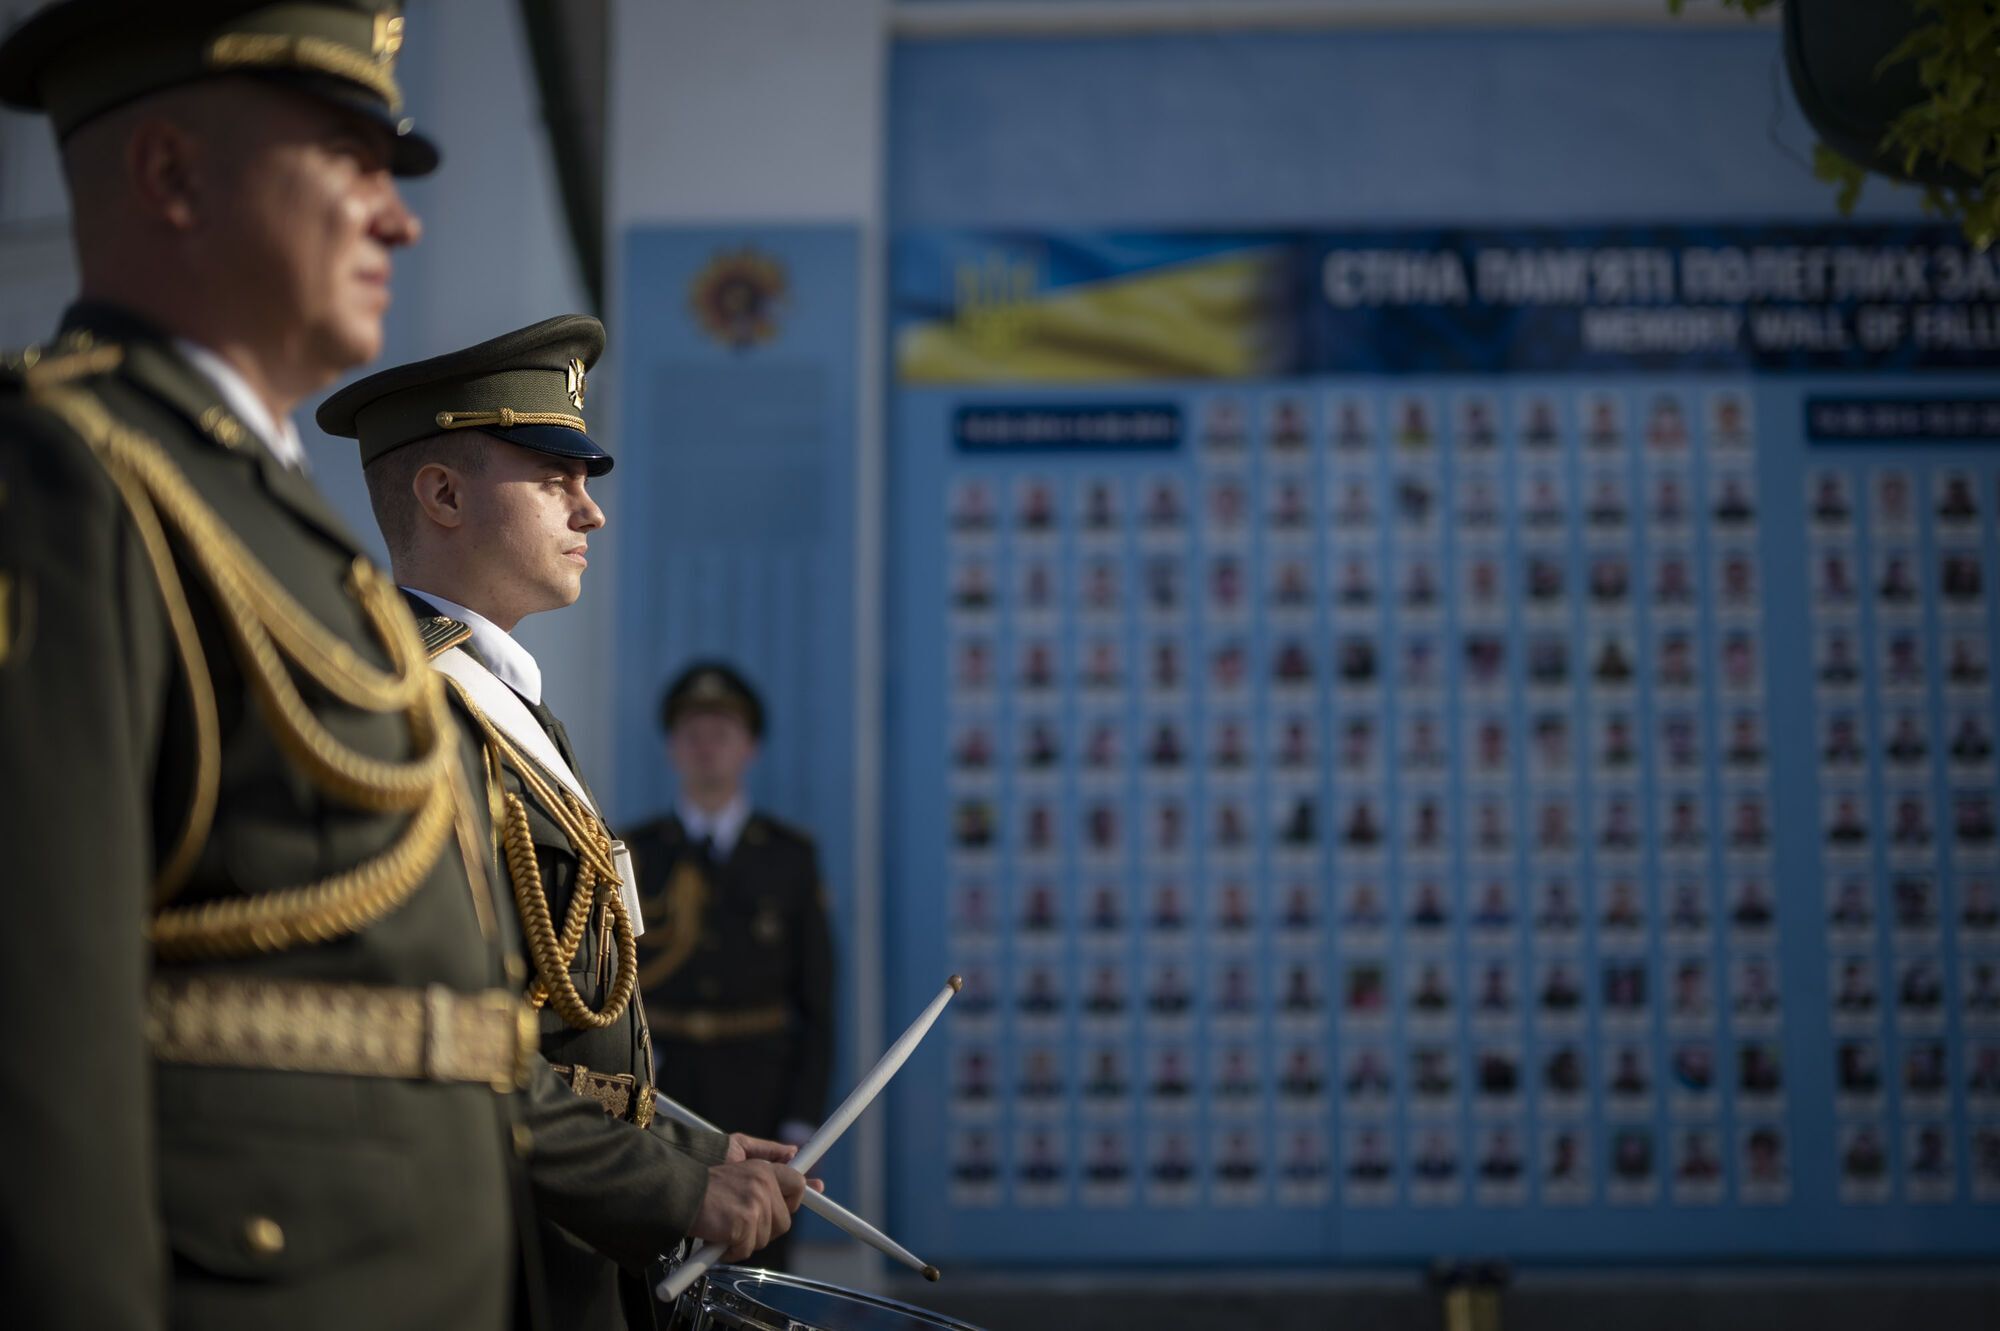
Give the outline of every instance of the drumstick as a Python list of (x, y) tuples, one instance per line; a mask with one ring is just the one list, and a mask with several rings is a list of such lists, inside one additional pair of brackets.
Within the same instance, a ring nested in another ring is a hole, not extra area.
[[(821, 1193), (808, 1188), (803, 1198), (803, 1204), (852, 1237), (920, 1273), (933, 1283), (939, 1279), (938, 1269), (924, 1262), (867, 1221)], [(723, 1131), (698, 1114), (656, 1090), (655, 1099), (660, 1112), (687, 1126), (717, 1132)]]
[(791, 1165), (802, 1172), (811, 1168), (871, 1103), (915, 1050), (946, 1005), (962, 986), (962, 978), (953, 974), (919, 1016), (890, 1047), (862, 1081), (799, 1150)]
[[(895, 1041), (861, 1082), (803, 1146), (789, 1164), (802, 1173), (811, 1168), (872, 1101), (911, 1054), (952, 997), (962, 986), (962, 978), (954, 974), (909, 1028)], [(656, 1286), (655, 1295), (663, 1301), (672, 1302), (707, 1271), (727, 1249), (724, 1245), (705, 1242), (689, 1259)]]

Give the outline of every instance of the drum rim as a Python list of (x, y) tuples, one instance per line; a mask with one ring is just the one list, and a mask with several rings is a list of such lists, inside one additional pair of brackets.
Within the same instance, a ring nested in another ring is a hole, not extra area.
[[(826, 1282), (770, 1269), (720, 1265), (709, 1271), (706, 1284), (719, 1287), (722, 1293), (755, 1300), (754, 1294), (740, 1289), (735, 1284), (720, 1284), (724, 1276), (755, 1277), (759, 1288), (765, 1285), (804, 1289), (811, 1292), (837, 1295), (858, 1303), (917, 1317), (941, 1331), (983, 1331), (973, 1325), (920, 1306)], [(760, 1303), (759, 1307), (765, 1307), (792, 1322), (792, 1315)]]

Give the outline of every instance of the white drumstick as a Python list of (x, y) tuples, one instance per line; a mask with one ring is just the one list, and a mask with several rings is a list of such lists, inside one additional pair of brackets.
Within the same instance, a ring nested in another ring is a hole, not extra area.
[[(962, 986), (962, 978), (954, 974), (912, 1025), (895, 1041), (861, 1082), (803, 1146), (789, 1164), (802, 1173), (810, 1169), (875, 1098), (918, 1045), (952, 997)], [(663, 1301), (673, 1302), (726, 1252), (724, 1244), (704, 1243), (700, 1249), (656, 1287), (656, 1295)]]
[[(939, 1269), (924, 1262), (867, 1221), (820, 1192), (808, 1188), (803, 1198), (803, 1204), (852, 1237), (922, 1274), (928, 1281), (939, 1280)], [(723, 1131), (683, 1105), (656, 1091), (655, 1100), (660, 1112), (690, 1127), (717, 1132)]]

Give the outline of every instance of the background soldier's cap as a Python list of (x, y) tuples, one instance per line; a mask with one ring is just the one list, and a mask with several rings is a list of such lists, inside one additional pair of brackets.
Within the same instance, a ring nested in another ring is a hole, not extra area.
[(588, 435), (584, 416), (588, 370), (603, 352), (606, 332), (594, 317), (576, 314), (548, 319), (459, 351), (378, 372), (343, 388), (319, 407), (315, 420), (328, 434), (358, 439), (364, 466), (396, 448), (450, 431), (471, 430), (545, 454), (584, 460), (590, 477), (610, 471), (614, 459)]
[(393, 69), (405, 35), (400, 0), (299, 0), (290, 4), (259, 0), (63, 0), (35, 12), (0, 43), (0, 105), (50, 114), (59, 140), (96, 116), (177, 85), (225, 75), (248, 75), (286, 85), (358, 112), (389, 129), (395, 138), (390, 165), (398, 176), (424, 175), (440, 161), (435, 144), (413, 131)]
[(661, 707), (662, 730), (670, 733), (682, 718), (705, 712), (734, 716), (745, 724), (753, 738), (762, 739), (764, 727), (764, 710), (759, 696), (745, 678), (729, 665), (720, 661), (698, 661), (687, 666), (670, 684), (663, 695)]

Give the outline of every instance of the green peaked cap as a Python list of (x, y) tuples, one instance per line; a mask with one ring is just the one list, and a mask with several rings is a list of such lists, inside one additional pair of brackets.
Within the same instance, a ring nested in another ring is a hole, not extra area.
[(439, 151), (403, 114), (403, 95), (393, 70), (405, 39), (401, 0), (292, 0), (64, 0), (39, 9), (0, 41), (0, 105), (49, 114), (60, 139), (96, 117), (148, 95), (207, 78), (242, 75), (283, 84), (357, 112), (388, 129), (394, 137), (390, 166), (396, 174), (414, 177), (436, 169)]
[(606, 337), (602, 324), (590, 315), (570, 314), (544, 320), (468, 348), (376, 372), (336, 392), (317, 410), (316, 421), (328, 434), (358, 439), (363, 466), (398, 448), (449, 431), (470, 430), (540, 452), (584, 460), (592, 477), (609, 471), (614, 459), (589, 436), (586, 418), (588, 372), (603, 352)]

